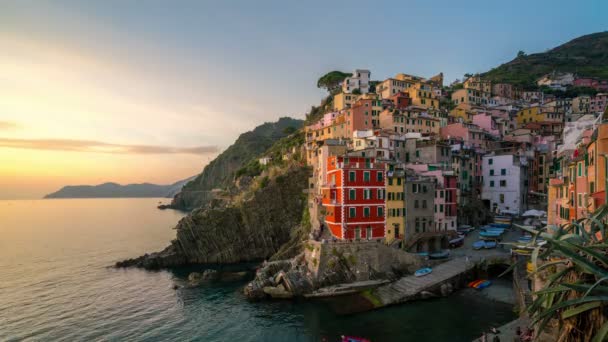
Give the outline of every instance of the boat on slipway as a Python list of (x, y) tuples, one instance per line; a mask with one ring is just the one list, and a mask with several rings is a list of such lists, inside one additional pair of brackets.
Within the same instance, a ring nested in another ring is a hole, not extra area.
[(414, 275), (417, 277), (421, 277), (430, 274), (432, 272), (432, 268), (428, 267), (420, 269), (416, 271), (415, 271)]
[(450, 251), (448, 250), (444, 250), (439, 252), (429, 254), (429, 258), (432, 259), (444, 259), (449, 257), (450, 253)]

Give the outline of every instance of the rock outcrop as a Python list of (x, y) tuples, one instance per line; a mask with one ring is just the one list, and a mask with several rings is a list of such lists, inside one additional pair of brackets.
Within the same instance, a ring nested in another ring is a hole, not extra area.
[(252, 185), (239, 201), (212, 208), (208, 207), (195, 210), (181, 220), (176, 227), (177, 237), (165, 250), (117, 263), (116, 267), (127, 267), (132, 266), (150, 269), (157, 269), (192, 264), (234, 263), (268, 259), (280, 249), (282, 245), (289, 241), (300, 226), (306, 205), (306, 197), (302, 190), (307, 188), (309, 171), (306, 167), (293, 166), (276, 171), (271, 177), (265, 176), (264, 180)]
[(320, 289), (326, 289), (336, 285), (356, 282), (375, 281), (379, 284), (384, 281), (392, 281), (404, 275), (412, 273), (426, 262), (420, 256), (386, 246), (380, 242), (365, 241), (349, 243), (324, 243), (310, 240), (304, 243), (303, 252), (291, 259), (266, 262), (257, 270), (255, 278), (244, 288), (244, 295), (251, 299), (260, 299), (269, 297), (277, 299), (296, 297), (313, 293)]

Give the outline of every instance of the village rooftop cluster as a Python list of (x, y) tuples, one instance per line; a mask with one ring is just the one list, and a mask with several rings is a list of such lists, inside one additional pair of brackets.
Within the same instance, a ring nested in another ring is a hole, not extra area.
[[(378, 239), (416, 252), (421, 243), (442, 245), (463, 225), (477, 225), (487, 221), (492, 214), (520, 215), (529, 208), (548, 209), (548, 224), (557, 225), (582, 217), (604, 202), (605, 172), (602, 155), (608, 152), (608, 129), (602, 121), (608, 98), (608, 82), (564, 73), (552, 73), (539, 79), (537, 90), (525, 91), (511, 84), (490, 82), (477, 74), (444, 88), (442, 73), (428, 79), (401, 73), (380, 82), (372, 82), (370, 70), (356, 70), (333, 90), (324, 113), (318, 120), (305, 127), (307, 164), (313, 169), (309, 192), (314, 194), (309, 205), (313, 226), (321, 237), (337, 240)], [(582, 95), (572, 98), (559, 97), (540, 91), (544, 89), (566, 90), (575, 86), (591, 87), (599, 91), (596, 95)]]

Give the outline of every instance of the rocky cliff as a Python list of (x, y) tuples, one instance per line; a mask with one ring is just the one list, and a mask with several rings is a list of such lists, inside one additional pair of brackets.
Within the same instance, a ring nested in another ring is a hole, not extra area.
[(117, 263), (118, 267), (134, 266), (149, 269), (172, 267), (188, 264), (233, 263), (267, 259), (273, 255), (299, 231), (306, 207), (306, 197), (302, 190), (307, 188), (309, 169), (293, 164), (264, 173), (255, 179), (247, 190), (242, 193), (237, 200), (211, 207), (200, 208), (192, 212), (176, 225), (177, 237), (165, 250)]
[(251, 131), (241, 134), (234, 144), (229, 147), (203, 169), (202, 173), (183, 187), (181, 192), (176, 195), (172, 201), (171, 207), (184, 210), (192, 210), (206, 205), (214, 198), (212, 190), (217, 188), (225, 190), (233, 184), (236, 172), (248, 163), (259, 158), (274, 144), (279, 140), (289, 135), (302, 126), (303, 121), (287, 117), (283, 117), (276, 122), (262, 124)]

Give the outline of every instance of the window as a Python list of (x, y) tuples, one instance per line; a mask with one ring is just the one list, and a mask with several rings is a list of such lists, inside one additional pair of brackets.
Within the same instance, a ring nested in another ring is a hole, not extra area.
[(354, 189), (350, 189), (349, 192), (349, 199), (352, 200), (356, 200), (356, 190)]
[(422, 191), (423, 193), (427, 193), (427, 186), (425, 185), (422, 186)]
[(427, 208), (427, 202), (426, 200), (422, 200), (422, 208), (425, 209)]
[(364, 208), (363, 213), (363, 217), (370, 217), (370, 208), (368, 207), (364, 207), (363, 210)]
[[(355, 171), (350, 171), (349, 174), (349, 181), (351, 182), (355, 182), (356, 180), (356, 175)], [(347, 162), (345, 159), (345, 163)]]
[(590, 182), (589, 185), (590, 193), (594, 193), (595, 191), (595, 184), (594, 182)]
[(495, 184), (493, 180), (491, 180), (489, 184), (490, 187), (494, 187), (494, 183)]
[(500, 203), (503, 204), (504, 204), (505, 198), (504, 194), (500, 194), (499, 197)]
[(441, 213), (444, 212), (444, 205), (442, 204), (439, 205), (439, 210)]
[(420, 157), (420, 151), (418, 150), (415, 151), (415, 156), (418, 157)]
[(501, 175), (504, 175), (502, 176), (506, 175), (506, 169), (501, 169)]
[(419, 200), (415, 200), (414, 203), (414, 207), (415, 209), (419, 208)]
[(416, 184), (412, 184), (412, 191), (413, 193), (417, 193), (418, 191), (418, 185)]
[(582, 163), (578, 163), (578, 177), (582, 177)]
[(403, 179), (399, 178), (397, 180), (397, 185), (400, 186), (402, 185), (402, 180)]
[(490, 171), (490, 176), (493, 176), (494, 175), (494, 171), (495, 170), (491, 169), (490, 169), (489, 173)]
[(580, 192), (578, 195), (578, 206), (582, 206), (582, 195)]
[(371, 190), (369, 189), (364, 189), (363, 195), (364, 193), (364, 199), (367, 200), (371, 199)]
[(393, 179), (392, 178), (388, 178), (388, 185), (391, 186), (393, 185)]
[(506, 187), (507, 183), (506, 180), (500, 180), (500, 187)]
[(444, 191), (442, 191), (444, 190), (440, 191), (440, 198), (443, 198), (444, 196)]
[(488, 164), (491, 165), (493, 165), (493, 159), (491, 158), (488, 159)]
[(354, 207), (350, 207), (349, 210), (349, 218), (354, 218), (356, 215), (356, 208)]
[(384, 190), (382, 189), (377, 189), (377, 198), (380, 199), (384, 199)]
[(369, 171), (365, 171), (364, 174), (364, 182), (369, 182), (370, 180), (370, 173)]
[(383, 217), (384, 215), (384, 208), (380, 206), (378, 207), (377, 208), (377, 216), (379, 217)]
[(383, 180), (383, 172), (379, 171), (378, 173), (377, 171), (377, 180), (378, 182), (382, 182)]

